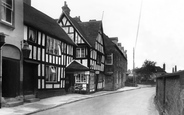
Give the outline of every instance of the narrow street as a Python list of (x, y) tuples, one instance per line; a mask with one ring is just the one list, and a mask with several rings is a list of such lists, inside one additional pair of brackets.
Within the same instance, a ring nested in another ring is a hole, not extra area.
[(155, 93), (155, 88), (153, 87), (149, 87), (151, 88), (143, 88), (135, 90), (112, 94), (104, 96), (97, 97), (69, 104), (52, 109), (33, 114), (36, 115), (59, 115), (63, 114), (64, 115), (158, 115), (157, 110), (156, 112), (155, 106), (153, 102), (153, 100)]

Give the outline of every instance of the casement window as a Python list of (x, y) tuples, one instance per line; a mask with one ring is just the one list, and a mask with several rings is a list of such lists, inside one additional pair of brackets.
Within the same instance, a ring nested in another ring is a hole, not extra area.
[(102, 56), (101, 54), (97, 53), (97, 64), (101, 64)]
[(29, 32), (28, 41), (36, 43), (37, 41), (37, 34), (36, 30), (35, 30), (31, 28), (29, 28)]
[(61, 55), (61, 42), (58, 40), (56, 40), (52, 38), (47, 36), (47, 40), (46, 49), (46, 53), (57, 55)]
[(13, 4), (13, 0), (1, 0), (0, 4), (1, 2), (1, 8), (0, 6), (1, 10), (0, 8), (1, 14), (0, 12), (1, 17), (1, 21), (6, 23), (7, 24), (13, 25), (13, 17), (14, 11)]
[(113, 65), (113, 54), (109, 54), (111, 55), (107, 55), (106, 60), (106, 65)]
[(87, 75), (83, 74), (76, 74), (75, 77), (75, 83), (87, 83)]
[(46, 81), (49, 82), (56, 82), (57, 80), (57, 67), (53, 66), (46, 66)]
[(66, 43), (62, 43), (61, 46), (62, 53), (66, 53), (66, 45), (67, 47)]
[(85, 48), (76, 48), (76, 58), (85, 58), (86, 57), (86, 53)]

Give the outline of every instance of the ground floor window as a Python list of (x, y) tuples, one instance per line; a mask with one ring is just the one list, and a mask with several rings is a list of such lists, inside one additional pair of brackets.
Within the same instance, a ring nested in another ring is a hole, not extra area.
[(55, 66), (48, 65), (50, 66), (46, 66), (46, 81), (49, 82), (56, 82), (57, 80), (57, 67)]
[(73, 75), (75, 76), (75, 83), (87, 83), (87, 75), (80, 73), (82, 74), (77, 74)]

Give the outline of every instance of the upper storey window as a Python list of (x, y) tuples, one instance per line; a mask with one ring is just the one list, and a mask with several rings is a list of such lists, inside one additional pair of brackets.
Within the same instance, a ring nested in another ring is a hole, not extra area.
[(47, 35), (47, 40), (46, 49), (46, 53), (57, 55), (61, 55), (61, 42), (58, 40), (52, 38), (48, 36)]
[(87, 54), (86, 52), (86, 48), (76, 48), (76, 58), (85, 58)]
[(29, 32), (28, 41), (30, 41), (36, 43), (37, 39), (37, 34), (36, 30), (35, 30), (31, 28), (29, 28)]
[(1, 12), (1, 21), (11, 25), (13, 25), (13, 0), (2, 0), (1, 3), (1, 10), (0, 8)]

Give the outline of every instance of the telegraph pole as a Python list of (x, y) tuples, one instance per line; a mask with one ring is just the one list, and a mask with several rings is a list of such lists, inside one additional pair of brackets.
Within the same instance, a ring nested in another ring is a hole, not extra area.
[(136, 85), (136, 78), (134, 70), (135, 68), (135, 51), (137, 43), (139, 32), (140, 20), (141, 20), (142, 6), (143, 0), (141, 0), (141, 5), (139, 15), (139, 17), (137, 29), (136, 39), (134, 48), (133, 49), (133, 81), (135, 87)]

